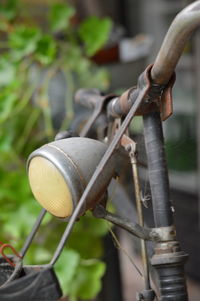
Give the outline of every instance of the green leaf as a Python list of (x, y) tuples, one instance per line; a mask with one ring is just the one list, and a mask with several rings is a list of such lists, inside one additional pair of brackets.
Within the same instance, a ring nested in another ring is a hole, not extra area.
[(98, 219), (92, 216), (91, 212), (87, 212), (87, 214), (80, 219), (79, 223), (76, 223), (74, 230), (75, 234), (76, 232), (80, 233), (80, 231), (84, 233), (82, 234), (86, 233), (89, 234), (89, 237), (101, 237), (108, 233), (109, 227), (108, 223), (104, 220), (102, 219)]
[(36, 59), (40, 61), (42, 64), (46, 65), (52, 63), (53, 59), (54, 60), (56, 52), (56, 44), (53, 38), (49, 35), (43, 35), (39, 41), (38, 42), (36, 51), (35, 56), (36, 54)]
[(65, 294), (69, 294), (69, 293), (71, 289), (71, 284), (77, 272), (78, 266), (80, 262), (80, 256), (77, 251), (70, 249), (64, 249), (61, 256), (56, 264), (56, 271), (59, 277), (63, 291)]
[(98, 260), (88, 260), (86, 261), (82, 261), (80, 265), (79, 265), (72, 283), (71, 283), (69, 295), (73, 298), (89, 299), (90, 300), (94, 298), (98, 293), (101, 289), (101, 279), (105, 272), (105, 264), (102, 262)]
[(48, 248), (38, 245), (38, 242), (37, 245), (34, 251), (34, 255), (31, 255), (35, 257), (32, 260), (37, 264), (44, 264), (48, 263), (51, 259), (52, 255), (50, 251), (49, 252)]
[(4, 1), (1, 1), (0, 6), (0, 18), (6, 19), (10, 21), (16, 16), (18, 9), (17, 11), (18, 5), (18, 1), (16, 0), (8, 0)]
[[(70, 248), (77, 249), (80, 254), (83, 258), (100, 257), (103, 255), (103, 252), (102, 237), (108, 232), (109, 226), (107, 222), (103, 220), (94, 218), (90, 213), (87, 213), (87, 215), (83, 216), (77, 224), (76, 222), (73, 232), (69, 240), (69, 244)], [(91, 246), (91, 238), (93, 242)]]
[(38, 41), (41, 37), (41, 32), (39, 28), (29, 27), (28, 27), (24, 25), (20, 25), (14, 28), (16, 29), (9, 35), (9, 45), (12, 49), (12, 57), (15, 59), (19, 60), (23, 58), (23, 57), (31, 54), (36, 50)]
[[(69, 240), (69, 244), (70, 248), (76, 249), (78, 251), (82, 258), (88, 259), (92, 257), (98, 258), (102, 256), (103, 256), (103, 248), (102, 239), (97, 237), (91, 237), (89, 233), (83, 233), (83, 231), (79, 231), (81, 232), (74, 233), (71, 236)], [(92, 245), (91, 242), (91, 238), (92, 240)], [(81, 240), (80, 238), (81, 236)]]
[(55, 4), (51, 7), (49, 17), (50, 26), (51, 26), (53, 32), (56, 32), (67, 29), (70, 23), (70, 19), (74, 16), (75, 12), (75, 8), (69, 4), (68, 3), (64, 4), (60, 3), (56, 3), (58, 4)]
[(100, 19), (99, 18), (95, 16), (91, 16), (91, 17), (87, 19), (80, 25), (79, 32), (80, 37), (84, 43), (85, 45), (85, 50), (87, 55), (90, 56), (94, 55), (98, 50), (102, 48), (108, 39), (112, 25), (112, 21), (108, 18)]
[(21, 240), (23, 238), (21, 237), (26, 237), (31, 230), (33, 225), (35, 222), (40, 209), (38, 205), (38, 207), (36, 211), (35, 208), (35, 203), (37, 202), (31, 202), (30, 204), (25, 206), (25, 204), (22, 205), (17, 209), (11, 213), (10, 211), (10, 213), (6, 223), (4, 226), (4, 230), (9, 236), (14, 237)]
[[(17, 206), (21, 203), (21, 204), (25, 202), (29, 202), (33, 200), (33, 196), (32, 195), (29, 187), (27, 174), (25, 169), (25, 165), (22, 165), (22, 168), (14, 168), (12, 165), (12, 169), (7, 167), (7, 171), (6, 168), (4, 172), (1, 176), (0, 183), (1, 190), (0, 191), (0, 202), (4, 203), (8, 202), (12, 203)], [(35, 208), (36, 202), (32, 202), (31, 207), (31, 212)]]

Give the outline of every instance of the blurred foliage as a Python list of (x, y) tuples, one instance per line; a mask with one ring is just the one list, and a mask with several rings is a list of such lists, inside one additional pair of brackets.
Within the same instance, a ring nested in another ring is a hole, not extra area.
[[(74, 91), (80, 87), (95, 87), (105, 90), (108, 86), (108, 76), (106, 70), (97, 68), (88, 57), (94, 54), (107, 40), (111, 25), (110, 20), (106, 19), (91, 18), (78, 25), (73, 20), (76, 15), (75, 9), (68, 3), (51, 4), (48, 12), (46, 29), (42, 29), (35, 21), (28, 16), (29, 20), (28, 24), (24, 23), (22, 4), (17, 0), (0, 1), (0, 32), (1, 36), (0, 47), (1, 51), (0, 64), (0, 196), (1, 213), (0, 218), (0, 225), (1, 229), (0, 240), (11, 243), (18, 251), (32, 227), (40, 210), (30, 191), (25, 168), (27, 156), (36, 148), (48, 141), (52, 140), (56, 133), (52, 119), (52, 109), (50, 105), (48, 89), (52, 78), (60, 71), (66, 82), (65, 100), (66, 116), (62, 121), (61, 128), (67, 128), (74, 115), (72, 100)], [(102, 247), (101, 238), (107, 231), (107, 226), (103, 221), (95, 220), (90, 214), (85, 216), (77, 223), (68, 243), (68, 248), (64, 249), (63, 254), (56, 265), (56, 269), (64, 291), (72, 300), (93, 298), (101, 288), (100, 280), (105, 270), (104, 263), (99, 260), (102, 255)], [(26, 261), (32, 264), (47, 263), (51, 257), (61, 234), (65, 227), (65, 223), (59, 221), (48, 215), (45, 219), (39, 234), (26, 257)], [(34, 67), (37, 71), (37, 80), (32, 80)]]
[[(95, 54), (97, 50), (101, 48), (105, 43), (107, 39), (108, 33), (110, 32), (112, 24), (110, 19), (106, 18), (103, 20), (98, 19), (96, 16), (91, 16), (91, 17), (87, 19), (80, 25), (79, 30), (79, 34), (85, 45), (85, 50), (87, 54), (87, 55), (91, 56)], [(94, 30), (95, 27), (95, 32)]]
[[(186, 115), (182, 113), (178, 113), (169, 120), (171, 121), (167, 124), (166, 141), (166, 149), (168, 165), (171, 170), (176, 171), (184, 172), (193, 171), (197, 170), (197, 149), (196, 132), (194, 131), (196, 122), (196, 118), (192, 115), (188, 114)], [(173, 155), (177, 152), (177, 156)]]

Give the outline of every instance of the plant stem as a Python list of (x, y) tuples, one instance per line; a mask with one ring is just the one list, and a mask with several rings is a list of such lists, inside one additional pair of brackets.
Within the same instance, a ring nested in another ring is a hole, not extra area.
[(26, 125), (25, 125), (23, 133), (21, 135), (20, 139), (18, 141), (16, 148), (19, 154), (20, 153), (21, 153), (24, 147), (28, 141), (28, 139), (33, 128), (40, 115), (41, 112), (37, 109), (34, 109), (32, 113), (27, 121)]
[(65, 96), (66, 115), (66, 116), (61, 126), (61, 130), (66, 130), (70, 122), (73, 118), (74, 114), (73, 105), (73, 94), (75, 89), (74, 84), (74, 80), (72, 74), (73, 73), (66, 68), (64, 68), (64, 72), (67, 88), (67, 90)]

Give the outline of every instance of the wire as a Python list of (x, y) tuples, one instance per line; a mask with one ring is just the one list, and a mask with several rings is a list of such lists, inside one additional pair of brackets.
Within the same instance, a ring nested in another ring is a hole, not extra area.
[(135, 263), (133, 259), (128, 253), (126, 250), (126, 249), (123, 248), (120, 242), (115, 234), (111, 228), (110, 227), (109, 231), (111, 234), (114, 241), (116, 247), (125, 254), (132, 264), (141, 277), (144, 278), (143, 274), (142, 273)]

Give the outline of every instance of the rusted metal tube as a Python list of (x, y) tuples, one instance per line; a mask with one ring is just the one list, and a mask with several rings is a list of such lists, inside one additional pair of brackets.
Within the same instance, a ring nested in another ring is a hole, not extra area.
[(151, 76), (154, 83), (163, 85), (167, 83), (171, 77), (187, 42), (193, 32), (200, 24), (200, 1), (196, 1), (181, 11), (176, 17), (172, 23), (166, 35), (159, 52), (157, 56), (153, 67), (151, 71)]

